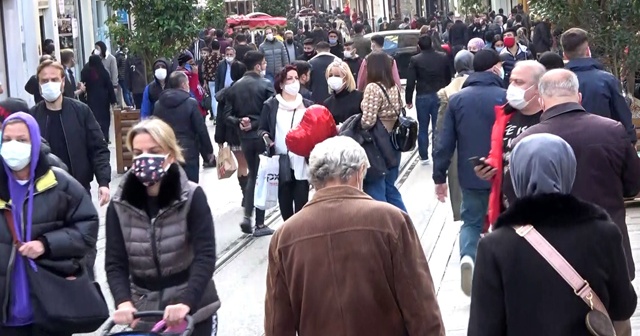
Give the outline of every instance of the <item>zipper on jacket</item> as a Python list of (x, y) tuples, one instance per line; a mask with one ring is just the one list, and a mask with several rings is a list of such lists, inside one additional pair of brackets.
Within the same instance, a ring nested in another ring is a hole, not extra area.
[(69, 162), (70, 168), (69, 166), (70, 174), (75, 173), (73, 170), (73, 165), (71, 156), (69, 150), (69, 144), (65, 129), (63, 121), (60, 112), (59, 116), (61, 124), (62, 130), (63, 130), (63, 134), (65, 141), (65, 145), (68, 157), (69, 157)]
[(159, 261), (156, 241), (155, 228), (155, 224), (157, 217), (156, 215), (156, 217), (151, 219), (151, 245), (153, 257), (153, 259), (157, 274), (158, 278), (162, 277), (161, 276), (160, 262)]

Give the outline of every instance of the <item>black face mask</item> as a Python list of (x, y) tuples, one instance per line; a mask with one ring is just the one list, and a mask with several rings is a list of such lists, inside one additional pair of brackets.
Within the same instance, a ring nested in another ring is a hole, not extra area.
[(293, 42), (293, 38), (287, 38), (287, 40), (286, 40), (288, 44), (292, 44)]
[(305, 52), (305, 55), (310, 56), (314, 54), (314, 51), (310, 51), (312, 52)]

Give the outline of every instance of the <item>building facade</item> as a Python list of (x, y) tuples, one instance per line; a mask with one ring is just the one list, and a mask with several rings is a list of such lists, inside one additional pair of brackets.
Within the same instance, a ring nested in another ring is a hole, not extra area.
[(73, 49), (76, 56), (76, 66), (75, 73), (79, 72), (88, 59), (96, 41), (103, 40), (109, 48), (108, 30), (104, 22), (112, 13), (106, 6), (104, 0), (0, 0), (0, 43), (3, 47), (4, 52), (0, 54), (0, 81), (5, 92), (0, 95), (0, 100), (10, 96), (25, 99), (31, 106), (34, 102), (33, 97), (24, 90), (24, 86), (31, 76), (36, 73), (39, 59), (43, 52), (44, 40), (49, 39), (54, 40), (55, 56), (59, 60), (59, 50), (64, 49)]

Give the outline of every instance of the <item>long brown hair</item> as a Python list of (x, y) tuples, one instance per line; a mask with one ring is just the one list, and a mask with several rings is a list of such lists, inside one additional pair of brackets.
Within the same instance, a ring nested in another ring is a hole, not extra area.
[(386, 88), (390, 88), (395, 86), (392, 69), (393, 59), (385, 53), (379, 52), (374, 52), (369, 55), (366, 60), (367, 64), (367, 84), (374, 83), (378, 83), (382, 84)]

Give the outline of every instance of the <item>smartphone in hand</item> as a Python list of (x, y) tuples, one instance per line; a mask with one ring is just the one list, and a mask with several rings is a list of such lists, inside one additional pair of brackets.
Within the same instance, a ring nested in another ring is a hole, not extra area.
[(482, 166), (483, 168), (487, 166), (483, 158), (475, 156), (468, 159), (472, 164), (474, 167), (478, 166)]

